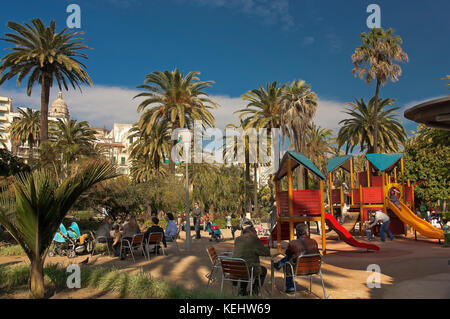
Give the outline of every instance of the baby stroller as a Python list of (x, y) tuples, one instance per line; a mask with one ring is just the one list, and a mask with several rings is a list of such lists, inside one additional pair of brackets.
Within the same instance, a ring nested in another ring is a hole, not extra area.
[(59, 230), (55, 235), (53, 239), (53, 249), (49, 251), (49, 257), (53, 257), (57, 255), (63, 256), (67, 256), (69, 258), (73, 258), (77, 255), (81, 255), (85, 253), (91, 253), (94, 247), (94, 239), (92, 231), (90, 235), (86, 234), (81, 235), (79, 228), (77, 223), (73, 222), (68, 229), (61, 223)]
[(218, 242), (221, 238), (222, 240), (222, 235), (218, 226), (217, 225), (210, 222), (209, 221), (206, 227), (206, 230), (210, 235), (211, 236), (210, 241), (215, 240)]

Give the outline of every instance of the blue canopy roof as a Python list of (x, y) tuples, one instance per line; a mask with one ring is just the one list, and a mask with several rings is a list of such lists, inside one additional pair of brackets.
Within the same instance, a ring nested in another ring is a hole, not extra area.
[(306, 156), (299, 152), (287, 151), (283, 157), (278, 171), (275, 176), (276, 180), (283, 178), (287, 173), (287, 158), (289, 157), (294, 160), (294, 162), (291, 167), (293, 171), (297, 166), (302, 165), (322, 180), (326, 178), (320, 171)]
[[(333, 171), (345, 163), (349, 160), (350, 160), (352, 156), (350, 155), (345, 155), (347, 156), (342, 156), (336, 157), (329, 159), (328, 163), (328, 167), (327, 172), (328, 173)], [(343, 167), (343, 168), (347, 169), (344, 167)]]
[(391, 154), (378, 154), (374, 153), (376, 154), (368, 154), (365, 156), (367, 160), (374, 165), (377, 169), (381, 171), (385, 171), (389, 170), (403, 157), (403, 153)]

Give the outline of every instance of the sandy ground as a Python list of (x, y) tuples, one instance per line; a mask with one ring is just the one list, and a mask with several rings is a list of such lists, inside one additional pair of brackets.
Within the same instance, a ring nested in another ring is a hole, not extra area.
[[(334, 299), (373, 298), (377, 299), (416, 298), (450, 298), (450, 248), (444, 248), (435, 241), (420, 237), (417, 242), (412, 238), (400, 237), (384, 243), (378, 241), (372, 242), (382, 249), (378, 252), (370, 252), (350, 246), (341, 241), (327, 240), (327, 253), (323, 260), (322, 270), (328, 297)], [(135, 272), (141, 269), (155, 277), (164, 279), (168, 283), (182, 285), (187, 288), (200, 287), (207, 287), (207, 279), (205, 275), (210, 271), (211, 263), (206, 252), (208, 246), (213, 245), (219, 254), (233, 249), (233, 242), (230, 231), (222, 230), (225, 240), (218, 243), (209, 241), (209, 236), (202, 232), (203, 236), (200, 240), (192, 239), (192, 252), (185, 251), (185, 232), (178, 241), (179, 252), (173, 244), (169, 244), (167, 256), (151, 256), (150, 261), (138, 255), (134, 264), (131, 257), (123, 261), (99, 254), (90, 258), (88, 264), (81, 267), (113, 267), (129, 272)], [(272, 294), (271, 287), (270, 257), (261, 257), (261, 263), (269, 270), (263, 289), (265, 298), (295, 298), (284, 293), (284, 285), (283, 272), (274, 271), (274, 289)], [(52, 298), (118, 298), (115, 293), (102, 293), (93, 289), (84, 288), (76, 290), (68, 290), (56, 293)], [(372, 272), (367, 271), (368, 266), (376, 264), (380, 267), (381, 287), (368, 288), (367, 281)], [(313, 277), (312, 294), (300, 291), (298, 298), (322, 298), (323, 295), (319, 277)], [(70, 260), (64, 257), (47, 258), (45, 263), (60, 263), (64, 265), (81, 262), (87, 256), (81, 256)], [(25, 257), (18, 256), (0, 257), (0, 265), (10, 264), (26, 261)], [(0, 297), (1, 298), (27, 298), (28, 294), (23, 288)], [(304, 291), (309, 285), (307, 279), (298, 279), (299, 289)], [(210, 289), (220, 291), (220, 280), (214, 282)], [(227, 282), (223, 285), (226, 291), (231, 292), (231, 284)], [(317, 240), (321, 248), (321, 238), (313, 233), (312, 237)], [(364, 240), (361, 236), (356, 240)]]

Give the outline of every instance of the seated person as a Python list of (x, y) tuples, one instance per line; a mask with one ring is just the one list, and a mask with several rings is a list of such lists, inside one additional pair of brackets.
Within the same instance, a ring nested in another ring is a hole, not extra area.
[[(309, 254), (315, 254), (319, 253), (318, 246), (317, 242), (313, 239), (309, 238), (308, 229), (306, 223), (300, 223), (296, 225), (296, 231), (297, 239), (290, 241), (285, 253), (286, 255), (283, 259), (276, 263), (274, 265), (276, 269), (280, 269), (289, 261), (293, 265), (294, 269), (297, 261), (298, 256)], [(286, 277), (286, 293), (291, 293), (295, 292), (293, 276), (292, 276), (290, 267), (285, 267)]]
[(136, 220), (136, 218), (135, 216), (131, 216), (128, 222), (123, 225), (123, 237), (131, 239), (133, 236), (140, 233), (140, 230)]
[[(147, 242), (148, 239), (150, 234), (153, 233), (162, 233), (163, 235), (162, 241), (164, 245), (165, 249), (167, 247), (165, 235), (164, 237), (164, 231), (162, 227), (158, 226), (159, 222), (159, 219), (156, 217), (152, 217), (152, 226), (148, 228), (146, 232), (144, 234), (144, 242)], [(156, 246), (153, 252), (156, 253), (156, 249), (158, 249), (159, 252), (160, 247), (158, 246), (157, 248)], [(154, 242), (149, 242), (148, 245), (157, 244)]]
[(123, 218), (120, 216), (118, 216), (114, 225), (117, 225), (115, 224), (119, 225), (120, 230), (123, 230)]
[(164, 235), (166, 239), (166, 241), (170, 241), (170, 242), (174, 241), (178, 233), (178, 231), (176, 223), (174, 221), (174, 217), (172, 213), (167, 213), (168, 222)]
[(106, 243), (111, 251), (112, 248), (113, 239), (111, 236), (111, 231), (112, 227), (111, 226), (112, 222), (112, 218), (109, 216), (107, 216), (100, 225), (97, 231), (96, 236), (98, 240), (96, 240), (100, 243)]
[(114, 256), (118, 257), (119, 255), (120, 257), (121, 241), (121, 235), (119, 227), (119, 225), (117, 224), (113, 226), (113, 231), (114, 233), (112, 247), (114, 251)]
[[(255, 295), (259, 293), (259, 282), (261, 287), (263, 286), (265, 278), (267, 274), (267, 269), (260, 265), (259, 256), (270, 256), (270, 248), (264, 245), (257, 235), (255, 228), (250, 220), (243, 221), (243, 229), (240, 236), (236, 238), (234, 246), (233, 258), (241, 258), (245, 260), (249, 268), (253, 268), (255, 280), (252, 289)], [(240, 290), (239, 294), (243, 296), (247, 295), (247, 282), (240, 282)]]

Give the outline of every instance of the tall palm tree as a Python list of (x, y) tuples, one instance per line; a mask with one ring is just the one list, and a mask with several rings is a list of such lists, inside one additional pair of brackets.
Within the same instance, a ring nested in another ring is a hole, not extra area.
[(134, 159), (142, 158), (146, 160), (139, 163), (148, 163), (152, 169), (154, 169), (159, 175), (161, 163), (165, 158), (170, 156), (171, 133), (171, 123), (166, 120), (157, 121), (153, 126), (147, 126), (143, 128), (146, 123), (141, 121), (135, 124), (130, 130), (130, 138), (136, 139), (130, 147), (130, 157)]
[(43, 267), (47, 252), (54, 235), (66, 214), (81, 194), (97, 183), (116, 176), (115, 167), (106, 162), (94, 161), (72, 176), (65, 179), (62, 183), (58, 183), (53, 172), (45, 169), (37, 170), (31, 173), (21, 173), (14, 177), (13, 188), (13, 193), (6, 191), (2, 192), (0, 196), (1, 207), (0, 212), (0, 222), (23, 248), (30, 261), (30, 288), (32, 295), (36, 298), (43, 298), (45, 293)]
[(54, 128), (51, 126), (51, 138), (62, 155), (62, 159), (65, 164), (71, 163), (81, 156), (88, 156), (93, 154), (94, 150), (95, 131), (90, 127), (87, 121), (78, 122), (75, 120), (67, 120), (58, 119)]
[(27, 96), (31, 95), (33, 86), (37, 82), (41, 87), (41, 126), (40, 143), (48, 140), (48, 108), (50, 91), (55, 79), (61, 91), (63, 85), (67, 91), (69, 83), (74, 89), (82, 84), (92, 85), (92, 81), (85, 70), (86, 66), (80, 62), (79, 58), (89, 58), (81, 51), (87, 48), (79, 37), (84, 32), (78, 32), (64, 28), (61, 32), (56, 32), (56, 23), (53, 19), (47, 28), (39, 18), (31, 20), (31, 25), (25, 22), (25, 26), (9, 21), (6, 25), (17, 33), (7, 33), (1, 40), (11, 43), (15, 46), (8, 49), (12, 52), (3, 57), (0, 61), (0, 85), (17, 75), (17, 82), (18, 86), (29, 74), (27, 85)]
[(355, 103), (347, 103), (348, 107), (345, 113), (351, 117), (338, 122), (341, 126), (338, 135), (337, 141), (340, 147), (346, 145), (345, 149), (346, 153), (352, 152), (355, 147), (359, 146), (361, 152), (367, 151), (369, 153), (375, 152), (375, 138), (374, 133), (375, 119), (379, 126), (378, 133), (378, 150), (384, 152), (394, 152), (399, 150), (399, 146), (406, 140), (407, 135), (402, 125), (397, 119), (397, 113), (398, 107), (394, 107), (387, 109), (385, 107), (393, 105), (394, 100), (390, 99), (379, 99), (378, 103), (378, 109), (376, 112), (375, 99), (372, 97), (367, 106), (363, 99), (359, 100), (355, 99)]
[[(283, 131), (282, 142), (282, 148), (284, 151), (284, 144), (285, 136), (288, 136), (293, 144), (294, 151), (305, 153), (306, 151), (306, 137), (308, 126), (311, 122), (317, 110), (317, 95), (312, 91), (310, 86), (304, 80), (294, 80), (291, 85), (287, 86), (284, 90), (281, 103), (282, 107), (282, 124), (281, 126)], [(300, 167), (298, 171), (297, 178), (298, 188), (306, 188), (304, 176), (307, 176), (307, 171), (304, 167)]]
[(33, 111), (30, 107), (25, 110), (19, 108), (18, 110), (21, 116), (14, 119), (11, 125), (8, 129), (11, 139), (15, 143), (21, 143), (28, 142), (28, 152), (29, 160), (33, 159), (33, 148), (36, 144), (38, 140), (39, 136), (40, 128), (40, 111)]
[(364, 33), (361, 34), (362, 42), (361, 46), (357, 48), (352, 56), (352, 60), (354, 67), (352, 72), (356, 78), (357, 74), (369, 84), (376, 79), (376, 87), (374, 99), (375, 103), (374, 122), (373, 130), (374, 142), (373, 152), (377, 154), (378, 146), (378, 106), (380, 86), (386, 84), (389, 78), (394, 82), (398, 81), (399, 76), (402, 74), (402, 68), (394, 62), (408, 62), (408, 55), (401, 49), (402, 40), (399, 36), (395, 35), (392, 28), (385, 30), (381, 28), (373, 28), (368, 34)]
[(305, 152), (305, 145), (307, 129), (315, 114), (317, 109), (317, 95), (312, 91), (310, 86), (304, 80), (296, 80), (284, 89), (283, 95), (281, 100), (282, 110), (282, 120), (283, 138), (282, 147), (284, 147), (284, 136), (288, 136), (294, 145), (294, 151)]
[[(228, 152), (231, 152), (231, 154), (237, 154), (239, 158), (242, 155), (238, 153), (244, 151), (244, 168), (245, 166), (244, 173), (245, 177), (244, 178), (245, 182), (244, 183), (244, 206), (247, 212), (251, 212), (250, 188), (251, 179), (250, 178), (250, 141), (248, 136), (245, 136), (244, 142), (242, 141), (244, 145), (242, 150), (238, 148), (238, 143), (232, 143), (224, 139), (224, 157), (226, 157)], [(244, 120), (240, 118), (240, 125), (238, 126), (234, 124), (228, 124), (225, 128), (238, 129), (243, 129), (244, 131), (250, 118)]]
[[(263, 128), (267, 129), (267, 136), (271, 136), (271, 130), (274, 128), (280, 128), (281, 122), (281, 105), (280, 103), (285, 85), (278, 86), (277, 80), (271, 83), (267, 83), (265, 89), (262, 85), (257, 89), (252, 90), (243, 95), (241, 99), (248, 101), (247, 108), (236, 111), (235, 113), (239, 113), (239, 119), (245, 122), (244, 130), (251, 128), (259, 129)], [(254, 187), (254, 199), (253, 199), (255, 213), (258, 210), (257, 173), (259, 158), (253, 165)], [(268, 142), (268, 149), (270, 146)]]
[[(138, 107), (138, 112), (142, 112), (145, 108), (150, 107), (140, 118), (144, 128), (149, 132), (156, 122), (163, 121), (169, 121), (172, 126), (172, 130), (191, 126), (195, 120), (202, 121), (204, 126), (214, 126), (214, 118), (209, 110), (217, 107), (216, 103), (210, 99), (208, 95), (204, 90), (212, 85), (213, 81), (200, 81), (197, 76), (201, 72), (189, 72), (186, 76), (176, 68), (173, 72), (165, 71), (163, 72), (155, 71), (150, 74), (146, 75), (144, 84), (137, 87), (146, 91), (137, 95), (134, 97), (145, 97)], [(169, 163), (169, 169), (172, 174), (175, 173), (175, 164), (171, 157)], [(178, 142), (173, 141), (173, 147)]]

